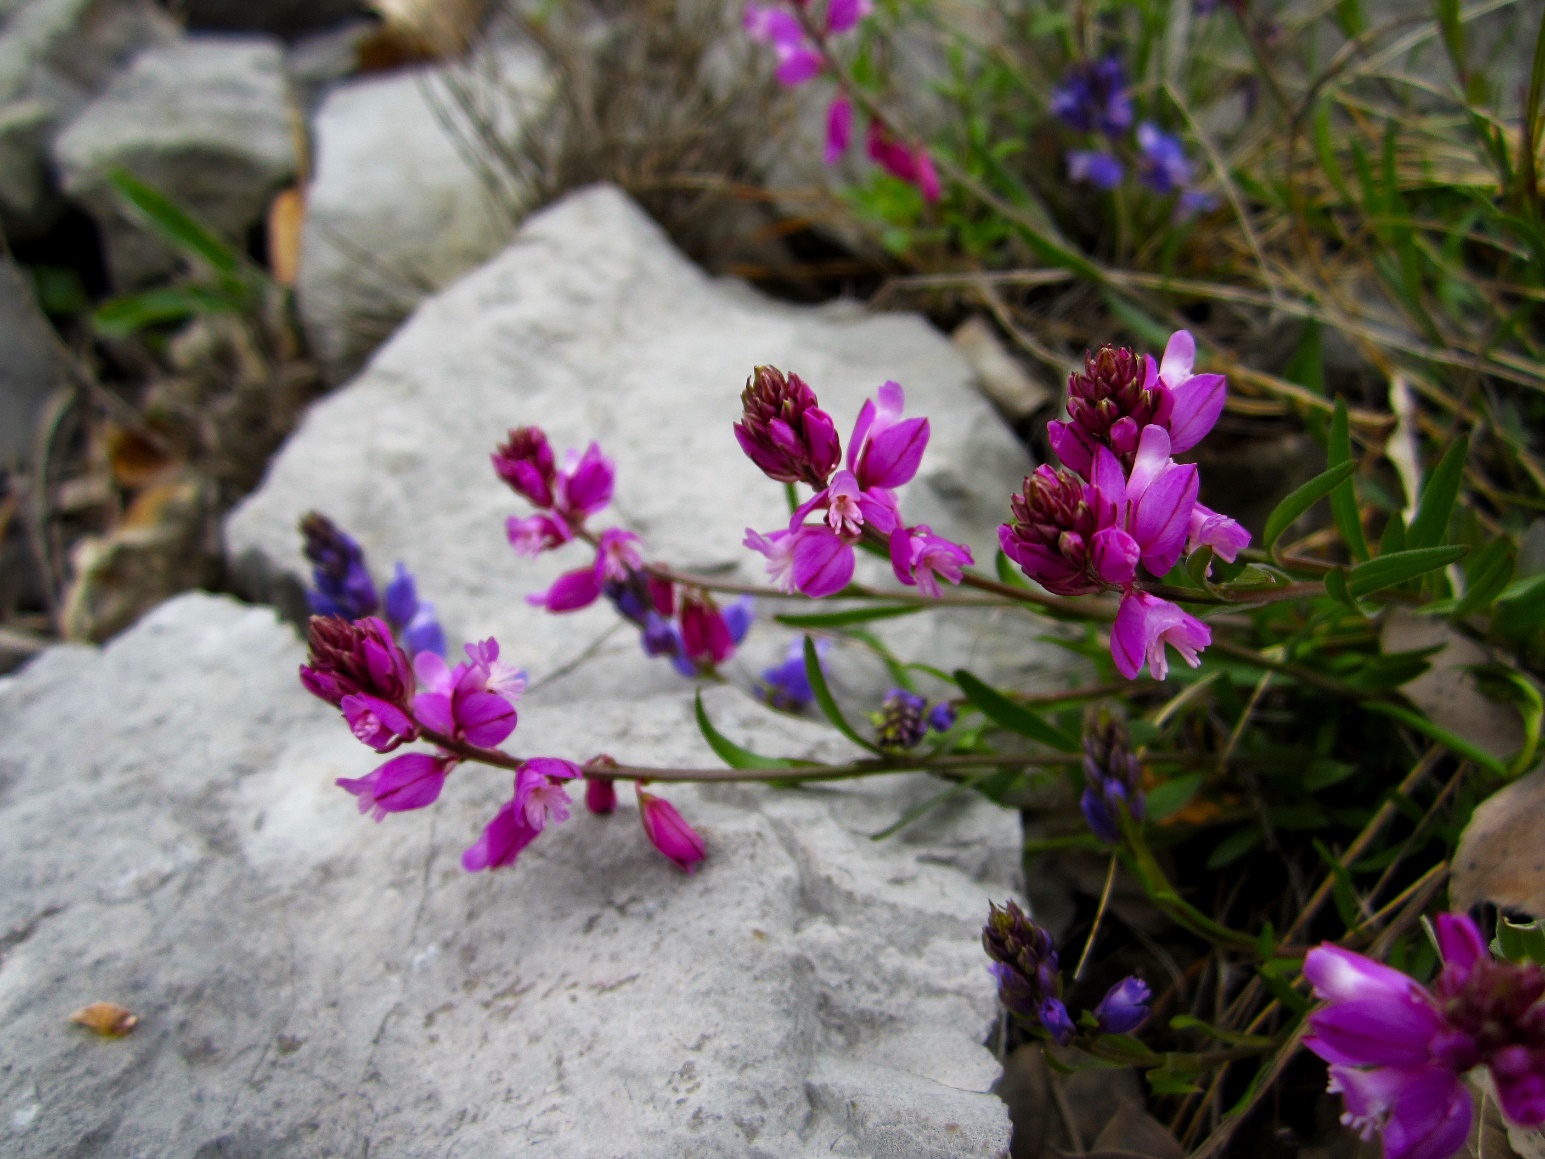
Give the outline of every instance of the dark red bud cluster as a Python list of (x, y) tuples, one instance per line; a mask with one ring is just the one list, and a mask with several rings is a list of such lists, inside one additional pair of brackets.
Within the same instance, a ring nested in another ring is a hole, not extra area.
[(819, 406), (815, 393), (795, 374), (787, 374), (772, 366), (757, 366), (742, 393), (743, 418), (734, 427), (737, 439), (745, 452), (771, 479), (786, 483), (802, 482), (821, 489), (840, 462), (840, 441), (832, 420)]

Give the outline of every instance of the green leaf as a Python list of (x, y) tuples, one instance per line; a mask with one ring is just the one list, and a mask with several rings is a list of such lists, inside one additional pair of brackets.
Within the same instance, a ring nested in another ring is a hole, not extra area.
[(740, 746), (729, 740), (714, 727), (706, 713), (699, 690), (696, 696), (695, 705), (696, 722), (703, 737), (715, 753), (729, 766), (736, 769), (786, 769), (816, 767), (813, 762), (764, 757)]
[(1147, 819), (1155, 823), (1164, 821), (1186, 807), (1204, 782), (1204, 774), (1196, 773), (1179, 777), (1163, 783), (1148, 793), (1146, 800)]
[(1283, 975), (1287, 973), (1297, 973), (1301, 970), (1302, 962), (1291, 959), (1274, 959), (1257, 967), (1257, 975), (1273, 997), (1287, 1009), (1296, 1014), (1305, 1014), (1310, 1008), (1310, 1002), (1286, 981)]
[(790, 627), (802, 629), (827, 629), (910, 615), (924, 610), (925, 604), (878, 606), (830, 613), (802, 614), (784, 614), (773, 617), (780, 623)]
[(879, 841), (887, 838), (921, 818), (942, 804), (975, 788), (978, 783), (998, 775), (996, 772), (988, 772), (952, 785), (921, 803), (908, 810), (892, 824), (877, 832), (869, 835), (871, 840)]
[(186, 255), (199, 258), (217, 272), (235, 278), (248, 274), (246, 264), (236, 250), (217, 237), (165, 195), (120, 168), (110, 173), (108, 179), (118, 192), (135, 207), (162, 238)]
[(1545, 965), (1545, 922), (1535, 921), (1517, 925), (1499, 914), (1493, 950), (1501, 957), (1518, 964), (1532, 963)]
[(830, 690), (820, 663), (813, 639), (807, 635), (804, 639), (804, 651), (806, 674), (816, 702), (827, 719), (845, 736), (859, 746), (878, 755), (880, 751), (876, 745), (860, 736), (845, 719)]
[(1165, 1064), (1145, 1071), (1145, 1076), (1153, 1095), (1182, 1095), (1202, 1092), (1197, 1083), (1201, 1070), (1194, 1063), (1183, 1059), (1173, 1053), (1165, 1054)]
[(1270, 1046), (1273, 1038), (1226, 1030), (1213, 1025), (1199, 1018), (1186, 1014), (1181, 1014), (1173, 1017), (1170, 1022), (1171, 1028), (1177, 1030), (1195, 1030), (1228, 1045), (1254, 1048)]
[(1029, 589), (1030, 585), (1026, 579), (1013, 562), (1000, 548), (996, 553), (995, 562), (995, 570), (1000, 582), (1019, 588)]
[[(1353, 561), (1360, 563), (1369, 559), (1369, 549), (1361, 522), (1359, 507), (1353, 479), (1349, 478), (1331, 492), (1330, 502), (1334, 519)], [(1344, 399), (1338, 395), (1329, 432), (1328, 466), (1335, 467), (1348, 462), (1354, 462), (1350, 439), (1348, 410)]]
[(1502, 762), (1484, 750), (1434, 723), (1421, 714), (1396, 704), (1380, 701), (1367, 701), (1364, 706), (1369, 710), (1396, 720), (1443, 744), (1456, 754), (1465, 757), (1499, 777), (1508, 777), (1508, 769)]
[(1469, 436), (1461, 436), (1455, 440), (1426, 480), (1421, 493), (1418, 508), (1407, 530), (1406, 549), (1431, 548), (1443, 543), (1459, 492), (1469, 448)]
[(1518, 636), (1545, 623), (1545, 573), (1514, 580), (1497, 599), (1492, 622), (1495, 630), (1506, 635)]
[(1230, 864), (1249, 853), (1264, 837), (1263, 831), (1257, 826), (1250, 826), (1232, 833), (1218, 844), (1209, 856), (1206, 864), (1208, 869), (1213, 870), (1219, 869)]
[(1313, 761), (1303, 770), (1302, 785), (1311, 792), (1316, 792), (1345, 780), (1357, 771), (1356, 765), (1326, 758)]
[(1506, 537), (1498, 536), (1466, 561), (1466, 592), (1458, 601), (1450, 614), (1463, 617), (1488, 608), (1507, 588), (1512, 578), (1514, 566), (1513, 547)]
[(1351, 597), (1359, 598), (1408, 581), (1418, 576), (1444, 567), (1462, 558), (1469, 551), (1466, 547), (1455, 545), (1402, 551), (1378, 557), (1351, 569), (1347, 578), (1347, 590)]
[(128, 337), (150, 326), (183, 320), (197, 316), (238, 313), (245, 307), (245, 303), (217, 290), (191, 286), (174, 286), (150, 290), (115, 298), (102, 305), (92, 316), (92, 323), (97, 332), (106, 337)]
[(1511, 704), (1519, 713), (1523, 722), (1525, 737), (1522, 747), (1509, 764), (1509, 774), (1516, 776), (1527, 772), (1533, 765), (1541, 739), (1542, 727), (1545, 723), (1545, 697), (1529, 677), (1500, 663), (1488, 663), (1469, 667), (1483, 695), (1494, 701)]
[(1325, 575), (1323, 581), (1328, 594), (1342, 603), (1357, 614), (1366, 618), (1370, 614), (1351, 594), (1348, 588), (1347, 569), (1337, 566)]
[(1269, 552), (1273, 550), (1277, 541), (1290, 526), (1320, 499), (1324, 497), (1349, 478), (1355, 469), (1355, 464), (1349, 461), (1334, 466), (1298, 488), (1281, 501), (1269, 516), (1265, 526), (1262, 545), (1263, 549)]
[(1015, 703), (964, 669), (955, 671), (953, 677), (962, 692), (973, 705), (1002, 727), (1063, 752), (1078, 752), (1081, 748), (1081, 742), (1051, 725), (1025, 707)]

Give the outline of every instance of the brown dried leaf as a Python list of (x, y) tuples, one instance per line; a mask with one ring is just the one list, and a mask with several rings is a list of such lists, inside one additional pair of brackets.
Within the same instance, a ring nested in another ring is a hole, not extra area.
[(1429, 670), (1402, 686), (1401, 691), (1434, 722), (1504, 761), (1517, 753), (1524, 743), (1523, 726), (1516, 710), (1485, 697), (1469, 668), (1495, 659), (1485, 648), (1457, 632), (1438, 617), (1420, 616), (1399, 608), (1386, 615), (1381, 634), (1381, 649), (1386, 653), (1412, 651), (1441, 645), (1443, 649), (1432, 657)]
[(1454, 909), (1462, 911), (1482, 902), (1524, 911), (1536, 918), (1545, 918), (1545, 768), (1506, 786), (1476, 808), (1461, 838), (1454, 859), (1449, 895)]
[(130, 428), (110, 424), (105, 435), (106, 450), (114, 481), (123, 488), (136, 489), (156, 482), (181, 465), (181, 461), (166, 442)]
[(280, 191), (270, 206), (268, 218), (268, 252), (270, 272), (277, 283), (286, 287), (294, 287), (298, 279), (306, 207), (303, 193), (297, 187)]
[(126, 1008), (112, 1002), (97, 1002), (78, 1010), (69, 1016), (71, 1021), (81, 1025), (104, 1037), (122, 1037), (133, 1031), (139, 1018)]

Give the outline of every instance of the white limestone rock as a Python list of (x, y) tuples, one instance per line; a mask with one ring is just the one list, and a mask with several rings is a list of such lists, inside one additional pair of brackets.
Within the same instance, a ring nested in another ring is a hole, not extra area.
[(49, 149), (58, 131), (106, 85), (111, 76), (145, 46), (172, 42), (178, 36), (175, 23), (151, 0), (0, 0), (0, 223), (13, 242), (45, 231), (63, 206), (49, 170)]
[[(346, 379), (424, 297), (441, 289), (500, 250), (513, 235), (513, 207), (495, 199), (466, 146), (476, 133), (455, 105), (450, 84), (477, 82), (446, 67), (426, 67), (385, 76), (357, 79), (337, 87), (325, 98), (315, 118), (315, 175), (309, 191), (298, 292), (301, 315), (313, 350), (331, 381)], [(511, 47), (489, 57), (510, 100), (503, 105), (510, 114), (538, 116), (550, 89), (544, 67), (533, 50)]]
[[(629, 794), (609, 819), (580, 813), (540, 838), (513, 869), (472, 877), (457, 860), (510, 788), (505, 775), (476, 767), (457, 771), (436, 807), (372, 825), (331, 781), (364, 773), (378, 758), (356, 743), (333, 711), (305, 694), (294, 677), (303, 646), (269, 611), (193, 593), (164, 605), (104, 650), (57, 647), (0, 684), (0, 1108), (0, 1149), (17, 1159), (61, 1155), (388, 1156), (522, 1154), (532, 1146), (559, 1157), (814, 1156), (978, 1157), (1007, 1154), (1007, 1110), (988, 1090), (999, 1067), (984, 1047), (995, 1008), (976, 933), (989, 897), (1004, 895), (1018, 854), (1015, 816), (978, 800), (961, 800), (883, 844), (866, 837), (934, 788), (916, 777), (790, 792), (738, 786), (665, 791), (707, 838), (711, 856), (694, 877), (681, 874), (644, 841)], [(711, 762), (681, 694), (628, 701), (595, 698), (581, 689), (533, 694), (513, 740), (520, 750), (583, 757), (601, 749), (659, 765)], [(769, 713), (733, 689), (714, 688), (706, 700), (727, 729), (826, 760), (843, 754), (829, 731)], [(103, 1041), (65, 1021), (71, 1010), (100, 999), (123, 1003), (141, 1019), (129, 1038)]]
[(163, 193), (239, 248), (245, 248), (247, 231), (263, 219), (274, 193), (293, 178), (297, 169), (297, 125), (290, 97), (281, 45), (270, 38), (206, 36), (143, 52), (56, 140), (54, 152), (65, 190), (87, 207), (103, 229), (112, 277), (121, 290), (141, 285), (176, 269), (180, 256), (135, 219), (107, 178), (120, 167)]
[[(905, 516), (970, 544), (989, 567), (1008, 497), (1030, 466), (1022, 448), (970, 384), (970, 370), (945, 338), (916, 316), (871, 314), (852, 304), (816, 309), (771, 302), (738, 282), (712, 280), (675, 251), (654, 224), (617, 189), (594, 186), (532, 217), (503, 254), (423, 305), (353, 383), (316, 405), (271, 467), (265, 483), (226, 521), (227, 554), (250, 593), (280, 600), (308, 574), (295, 525), (306, 511), (320, 509), (359, 539), (382, 576), (396, 559), (410, 566), (453, 637), (519, 640), (519, 660), (541, 679), (598, 650), (617, 696), (651, 695), (679, 687), (679, 678), (662, 663), (647, 663), (608, 607), (553, 617), (523, 601), (585, 558), (578, 545), (533, 561), (516, 558), (504, 538), (504, 519), (529, 509), (494, 476), (488, 456), (512, 425), (541, 424), (560, 450), (596, 439), (619, 466), (613, 518), (641, 534), (651, 555), (679, 566), (764, 582), (762, 559), (741, 546), (746, 527), (770, 529), (788, 522), (784, 495), (743, 456), (732, 434), (742, 385), (754, 364), (770, 363), (804, 375), (846, 436), (862, 402), (888, 377), (906, 386), (909, 412), (929, 415), (933, 435), (918, 477), (902, 492)], [(888, 631), (907, 655), (1016, 677), (1065, 667), (1064, 655), (1034, 642), (1045, 626), (1015, 611), (955, 618), (931, 615), (894, 621)], [(762, 647), (782, 649), (773, 636), (753, 634)]]

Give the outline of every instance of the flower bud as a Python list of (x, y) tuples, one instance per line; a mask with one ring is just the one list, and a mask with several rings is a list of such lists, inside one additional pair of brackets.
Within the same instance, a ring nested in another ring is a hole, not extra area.
[(1058, 595), (1086, 594), (1099, 590), (1101, 586), (1090, 573), (1090, 547), (1095, 534), (1099, 529), (1099, 500), (1092, 487), (1067, 468), (1055, 469), (1043, 464), (1024, 480), (1022, 492), (1011, 497), (1011, 522), (1000, 526), (1000, 545), (1007, 556), (1020, 566), (1026, 575)]
[(491, 457), (496, 472), (504, 482), (538, 508), (549, 509), (554, 505), (557, 476), (554, 454), (543, 431), (536, 427), (520, 427), (510, 431), (507, 439)]
[[(616, 784), (614, 780), (602, 778), (593, 778), (586, 775), (586, 806), (591, 813), (599, 815), (608, 815), (615, 811), (617, 804)], [(617, 762), (608, 755), (600, 755), (586, 762), (585, 770), (616, 768)]]
[(1081, 808), (1093, 834), (1109, 844), (1119, 840), (1119, 811), (1124, 806), (1134, 819), (1140, 820), (1144, 817), (1145, 803), (1141, 783), (1141, 766), (1131, 749), (1125, 724), (1121, 718), (1108, 710), (1090, 710), (1085, 724), (1083, 770), (1087, 785), (1081, 800)]
[(313, 694), (338, 707), (346, 696), (364, 694), (406, 710), (412, 700), (415, 688), (413, 670), (405, 653), (395, 642), (387, 625), (373, 616), (351, 623), (341, 617), (313, 616), (308, 625), (309, 663), (301, 668), (301, 680)]
[(1086, 355), (1084, 370), (1070, 375), (1068, 386), (1068, 420), (1049, 423), (1047, 435), (1063, 464), (1088, 477), (1095, 450), (1102, 445), (1111, 448), (1124, 468), (1131, 468), (1142, 430), (1151, 424), (1166, 427), (1175, 407), (1175, 397), (1160, 378), (1154, 361), (1127, 348), (1107, 344)]
[(379, 602), (375, 586), (366, 567), (363, 552), (358, 543), (323, 515), (312, 511), (301, 520), (300, 529), (304, 538), (304, 554), (312, 562), (314, 589), (307, 592), (313, 614), (325, 616), (341, 616), (351, 621), (375, 613)]
[(742, 393), (743, 419), (734, 426), (736, 437), (745, 453), (769, 478), (785, 483), (803, 482), (821, 490), (841, 459), (840, 440), (830, 416), (820, 409), (814, 392), (796, 375), (786, 375), (775, 367), (758, 366)]
[(663, 854), (686, 872), (691, 873), (706, 856), (706, 845), (702, 838), (669, 802), (645, 791), (641, 784), (635, 783), (642, 824), (649, 840)]
[(1129, 976), (1112, 987), (1093, 1011), (1103, 1033), (1125, 1034), (1137, 1029), (1148, 1017), (1151, 992), (1147, 984), (1135, 976)]
[(928, 723), (925, 717), (926, 699), (899, 688), (888, 692), (876, 720), (876, 744), (887, 751), (906, 751), (920, 743), (926, 734)]
[(734, 652), (734, 643), (729, 626), (719, 608), (706, 592), (688, 592), (683, 596), (680, 617), (680, 632), (685, 657), (700, 668), (713, 668), (727, 660)]
[(1074, 1036), (1074, 1026), (1060, 998), (1061, 983), (1057, 957), (1051, 937), (1037, 925), (1011, 900), (1002, 907), (991, 905), (989, 919), (983, 931), (983, 946), (992, 962), (991, 971), (998, 982), (1000, 1002), (1012, 1013), (1029, 1022), (1042, 1025), (1055, 1043), (1066, 1044)]

